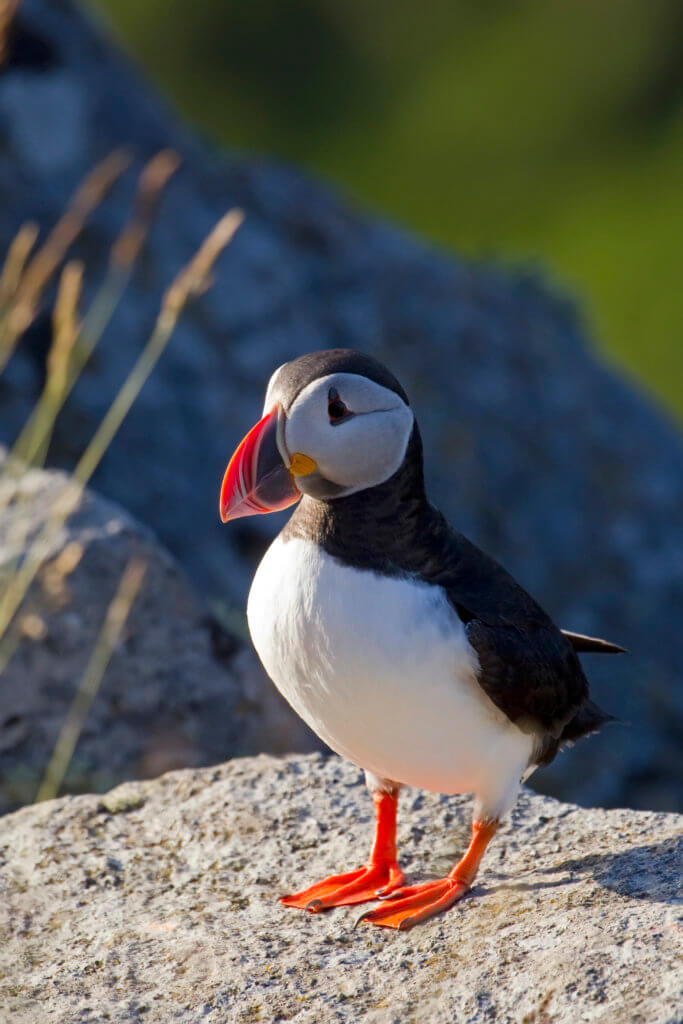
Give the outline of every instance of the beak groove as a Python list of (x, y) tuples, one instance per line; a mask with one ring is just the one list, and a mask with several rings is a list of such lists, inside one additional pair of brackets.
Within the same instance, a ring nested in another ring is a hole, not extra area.
[(257, 514), (265, 514), (287, 508), (299, 499), (300, 492), (283, 460), (278, 443), (282, 431), (280, 406), (276, 404), (248, 433), (241, 442), (230, 460), (222, 481), (219, 503), (219, 514), (223, 522)]

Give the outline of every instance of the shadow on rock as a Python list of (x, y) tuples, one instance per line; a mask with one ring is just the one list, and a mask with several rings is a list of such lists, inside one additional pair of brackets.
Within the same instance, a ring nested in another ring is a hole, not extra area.
[(572, 877), (576, 875), (589, 875), (600, 885), (625, 897), (653, 902), (673, 903), (675, 898), (671, 891), (671, 879), (678, 876), (683, 862), (683, 837), (672, 837), (660, 843), (638, 846), (616, 853), (594, 854), (570, 859), (545, 870), (548, 874), (563, 871), (569, 872)]
[(615, 853), (594, 854), (565, 860), (546, 868), (538, 869), (543, 874), (567, 873), (564, 877), (538, 882), (518, 881), (502, 874), (491, 873), (476, 887), (481, 894), (492, 894), (502, 891), (537, 891), (541, 889), (560, 888), (590, 877), (602, 887), (627, 898), (674, 905), (678, 898), (672, 891), (672, 879), (678, 878), (683, 860), (683, 837), (674, 837), (662, 842), (635, 847)]

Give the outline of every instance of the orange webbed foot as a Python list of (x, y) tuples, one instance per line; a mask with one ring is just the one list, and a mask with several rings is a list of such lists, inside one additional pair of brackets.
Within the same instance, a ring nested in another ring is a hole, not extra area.
[(330, 876), (300, 892), (282, 897), (281, 901), (284, 905), (307, 910), (313, 913), (332, 907), (362, 903), (389, 894), (402, 885), (404, 876), (396, 862), (382, 863), (370, 863), (366, 866), (348, 873)]
[(463, 898), (471, 887), (466, 882), (450, 877), (418, 885), (399, 888), (381, 906), (364, 914), (358, 919), (357, 924), (367, 922), (383, 927), (407, 930), (420, 923), (445, 911)]
[(466, 853), (446, 878), (418, 885), (399, 888), (391, 894), (383, 905), (362, 915), (355, 924), (367, 922), (383, 927), (406, 930), (447, 910), (462, 899), (470, 890), (477, 873), (480, 862), (488, 844), (497, 829), (497, 821), (474, 821), (471, 842)]
[(401, 886), (404, 876), (397, 863), (395, 838), (396, 828), (397, 791), (389, 793), (382, 791), (374, 792), (373, 799), (376, 810), (376, 833), (368, 864), (355, 871), (331, 876), (298, 893), (282, 897), (281, 901), (284, 905), (304, 909), (314, 913), (331, 907), (356, 904), (376, 899), (380, 895), (386, 895)]

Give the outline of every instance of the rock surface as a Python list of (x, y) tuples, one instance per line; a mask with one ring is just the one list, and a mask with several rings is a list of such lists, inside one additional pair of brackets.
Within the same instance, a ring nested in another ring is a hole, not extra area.
[[(412, 397), (424, 434), (430, 492), (455, 524), (502, 561), (565, 628), (605, 635), (629, 647), (630, 657), (591, 664), (597, 699), (631, 726), (612, 730), (593, 742), (590, 759), (574, 751), (534, 782), (560, 795), (593, 803), (669, 807), (680, 804), (683, 776), (683, 630), (683, 449), (671, 424), (594, 357), (570, 303), (542, 286), (535, 277), (448, 259), (385, 225), (362, 217), (318, 185), (292, 170), (255, 159), (221, 158), (186, 132), (72, 1), (22, 0), (0, 80), (0, 246), (5, 247), (22, 220), (37, 219), (45, 229), (54, 223), (84, 173), (116, 146), (130, 143), (136, 155), (133, 169), (97, 212), (74, 252), (86, 259), (89, 297), (100, 279), (112, 241), (128, 214), (137, 171), (154, 152), (171, 145), (183, 156), (183, 168), (170, 185), (143, 261), (110, 328), (57, 426), (50, 457), (54, 464), (71, 466), (150, 331), (161, 293), (218, 217), (233, 204), (245, 208), (247, 220), (217, 267), (215, 286), (184, 319), (169, 349), (103, 462), (94, 485), (154, 528), (203, 591), (241, 604), (255, 560), (278, 525), (274, 517), (257, 517), (220, 530), (215, 510), (218, 481), (235, 443), (258, 416), (266, 381), (276, 365), (304, 351), (337, 344), (365, 348), (391, 364)], [(0, 379), (0, 438), (13, 438), (42, 385), (50, 320), (42, 316)]]
[[(674, 903), (681, 864), (683, 818), (671, 815), (620, 810), (585, 810), (525, 792), (487, 854), (474, 893), (446, 915), (405, 934), (364, 925), (353, 931), (359, 908), (340, 908), (316, 917), (281, 907), (276, 896), (329, 872), (357, 866), (366, 854), (371, 826), (371, 803), (357, 770), (335, 758), (239, 759), (218, 768), (171, 773), (156, 781), (126, 784), (107, 795), (69, 798), (23, 809), (4, 819), (0, 837), (0, 1008), (12, 1023), (78, 1021), (208, 1023), (296, 1020), (302, 1024), (485, 1021), (536, 1024), (674, 1024), (682, 1019), (680, 937)], [(401, 797), (399, 853), (409, 875), (421, 879), (447, 871), (468, 839), (470, 809), (466, 800), (405, 791)]]
[[(3, 675), (0, 690), (0, 813), (32, 801), (127, 562), (135, 555), (147, 564), (145, 579), (89, 714), (66, 779), (67, 791), (102, 791), (125, 779), (155, 776), (171, 768), (219, 762), (234, 754), (289, 750), (290, 741), (315, 749), (303, 726), (270, 684), (251, 650), (206, 615), (194, 597), (181, 570), (150, 533), (117, 506), (87, 491), (75, 513), (52, 539), (49, 556), (20, 612), (19, 625), (24, 637)], [(17, 499), (0, 514), (0, 574), (46, 522), (68, 478), (61, 472), (32, 471), (19, 480)], [(0, 478), (0, 505), (4, 505), (10, 480)]]

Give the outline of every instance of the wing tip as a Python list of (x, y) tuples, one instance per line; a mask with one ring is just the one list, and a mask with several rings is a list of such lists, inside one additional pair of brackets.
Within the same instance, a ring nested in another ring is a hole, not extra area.
[(616, 643), (599, 638), (573, 632), (566, 630), (562, 630), (563, 635), (568, 639), (577, 653), (593, 653), (614, 654), (629, 653), (626, 648)]

